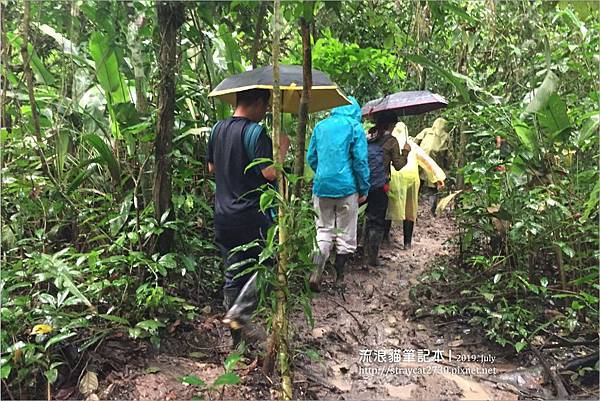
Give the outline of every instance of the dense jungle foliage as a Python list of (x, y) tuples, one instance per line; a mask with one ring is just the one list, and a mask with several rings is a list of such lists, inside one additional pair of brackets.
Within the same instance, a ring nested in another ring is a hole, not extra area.
[[(161, 335), (172, 322), (193, 320), (206, 305), (218, 303), (223, 269), (212, 239), (212, 199), (215, 184), (206, 167), (205, 150), (210, 126), (231, 113), (231, 106), (206, 96), (224, 77), (271, 63), (272, 3), (244, 1), (170, 3), (166, 19), (159, 3), (148, 1), (2, 1), (1, 194), (1, 363), (2, 395), (34, 398), (44, 393), (47, 383), (57, 387), (82, 371), (86, 353), (118, 330), (159, 347)], [(302, 64), (301, 19), (311, 27), (313, 68), (326, 72), (345, 92), (362, 102), (400, 90), (428, 89), (445, 96), (451, 103), (442, 112), (404, 119), (413, 136), (442, 114), (450, 125), (452, 166), (447, 186), (455, 195), (453, 212), (459, 228), (456, 257), (444, 261), (423, 278), (414, 296), (420, 312), (465, 316), (474, 326), (481, 326), (490, 339), (521, 352), (540, 336), (559, 336), (566, 341), (593, 338), (598, 331), (598, 201), (600, 194), (598, 163), (600, 28), (598, 3), (554, 1), (367, 1), (359, 2), (282, 2), (281, 63)], [(283, 199), (292, 236), (289, 276), (298, 287), (311, 268), (309, 256), (313, 243), (309, 185), (305, 185), (302, 198)], [(174, 120), (165, 153), (156, 139), (164, 97), (173, 95)], [(283, 131), (292, 136), (292, 150), (298, 142), (296, 116), (284, 115)], [(160, 77), (166, 67), (176, 72), (170, 95)], [(176, 33), (175, 48), (161, 48), (166, 34)], [(315, 123), (327, 113), (316, 113), (308, 118), (307, 137)], [(296, 299), (310, 318), (308, 294)], [(504, 138), (509, 146), (502, 152), (495, 147), (495, 136)], [(164, 66), (164, 51), (173, 51), (175, 64)], [(294, 150), (290, 152), (285, 167), (292, 167)], [(274, 192), (264, 202), (277, 201)]]

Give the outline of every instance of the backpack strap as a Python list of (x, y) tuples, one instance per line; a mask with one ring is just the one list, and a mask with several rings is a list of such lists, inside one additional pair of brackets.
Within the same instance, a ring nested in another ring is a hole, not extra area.
[(217, 128), (220, 126), (223, 121), (221, 121), (223, 120), (219, 121), (212, 127), (208, 142), (210, 147), (211, 146), (214, 150), (213, 144), (215, 133), (217, 132)]
[(255, 122), (251, 122), (245, 127), (244, 138), (244, 146), (246, 154), (251, 163), (257, 157), (255, 152), (258, 139), (262, 131), (263, 127)]
[[(251, 163), (255, 160), (256, 156), (256, 147), (258, 140), (263, 128), (262, 126), (255, 122), (249, 122), (244, 129), (244, 135), (243, 140), (244, 144), (244, 148), (249, 161)], [(261, 174), (259, 167), (256, 165), (250, 168), (258, 174)]]
[[(263, 130), (263, 126), (255, 122), (249, 122), (244, 129), (244, 137), (243, 139), (245, 152), (251, 164), (255, 160), (256, 156), (256, 146), (258, 142), (259, 137)], [(270, 207), (265, 213), (272, 221), (276, 221), (277, 213), (275, 207)], [(254, 165), (251, 169), (257, 174), (262, 177), (261, 171), (258, 165)], [(275, 182), (270, 184), (277, 190), (277, 182)]]

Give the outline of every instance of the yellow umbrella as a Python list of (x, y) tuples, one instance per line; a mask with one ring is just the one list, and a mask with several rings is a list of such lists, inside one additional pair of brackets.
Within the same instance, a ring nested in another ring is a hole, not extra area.
[[(273, 89), (273, 70), (271, 66), (256, 69), (226, 78), (210, 93), (208, 97), (216, 97), (236, 107), (236, 93), (252, 89)], [(315, 112), (329, 109), (351, 103), (339, 89), (337, 85), (324, 73), (313, 69), (312, 74), (313, 81), (309, 103), (308, 112)], [(282, 93), (282, 112), (298, 113), (303, 86), (303, 79), (302, 66), (292, 65), (280, 65), (280, 86)]]

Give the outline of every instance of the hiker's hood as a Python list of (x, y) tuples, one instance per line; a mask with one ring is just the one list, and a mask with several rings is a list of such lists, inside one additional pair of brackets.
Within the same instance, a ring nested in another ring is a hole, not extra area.
[(434, 133), (438, 135), (444, 131), (446, 126), (447, 122), (445, 119), (440, 117), (435, 120), (433, 124), (432, 129), (434, 132)]
[(331, 113), (332, 116), (344, 116), (349, 117), (354, 119), (358, 122), (361, 122), (361, 109), (357, 100), (352, 96), (347, 97), (351, 102), (353, 104), (338, 107), (334, 108)]

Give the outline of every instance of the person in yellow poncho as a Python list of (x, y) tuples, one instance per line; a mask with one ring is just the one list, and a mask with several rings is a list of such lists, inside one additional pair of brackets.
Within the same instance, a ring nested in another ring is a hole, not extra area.
[(449, 135), (446, 129), (447, 121), (443, 118), (440, 117), (435, 120), (432, 127), (423, 129), (414, 139), (414, 142), (429, 156), (436, 161), (437, 164), (443, 168), (447, 168), (447, 156), (449, 139)]
[[(432, 127), (423, 129), (414, 139), (414, 142), (443, 169), (449, 168), (448, 151), (449, 135), (446, 129), (447, 121), (443, 118), (437, 118), (433, 123)], [(438, 195), (435, 183), (428, 180), (426, 173), (421, 170), (420, 175), (421, 180), (426, 186), (426, 192), (428, 193), (431, 204), (431, 213), (435, 216)]]
[(391, 226), (391, 221), (403, 221), (404, 245), (404, 249), (410, 249), (412, 244), (412, 236), (418, 209), (418, 193), (420, 184), (419, 177), (419, 166), (423, 169), (431, 182), (435, 182), (440, 190), (443, 188), (446, 175), (438, 165), (417, 145), (408, 137), (408, 131), (406, 125), (402, 122), (398, 122), (393, 130), (392, 134), (398, 141), (401, 149), (408, 140), (411, 149), (409, 153), (406, 166), (399, 170), (392, 168), (389, 193), (389, 203), (386, 218)]

